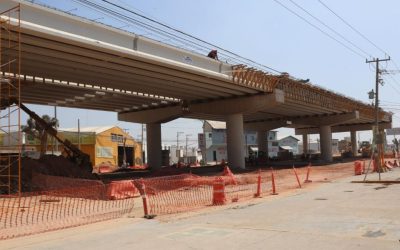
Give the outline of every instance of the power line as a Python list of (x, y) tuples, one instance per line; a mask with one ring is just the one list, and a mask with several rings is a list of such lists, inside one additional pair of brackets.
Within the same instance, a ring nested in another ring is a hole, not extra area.
[(308, 20), (299, 14), (283, 4), (278, 0), (274, 0), (275, 2), (287, 10), (301, 19), (319, 31), (330, 38), (331, 39), (342, 45), (342, 46), (351, 51), (355, 54), (362, 58), (364, 58), (364, 56), (358, 52), (348, 46), (325, 31), (323, 30), (319, 27), (312, 23)]
[[(318, 0), (320, 3), (322, 5), (338, 18), (345, 24), (349, 27), (360, 36), (368, 42), (377, 49), (386, 55), (390, 55), (389, 54), (375, 43), (373, 42), (369, 39), (363, 34), (348, 22), (323, 2), (321, 1), (323, 0)], [(393, 58), (392, 59), (391, 61), (397, 70), (400, 70), (400, 68)]]
[[(173, 40), (177, 41), (185, 45), (185, 46), (189, 46), (198, 50), (204, 51), (208, 53), (211, 48), (205, 46), (191, 41), (186, 38), (180, 37), (170, 32), (166, 31), (154, 26), (143, 22), (106, 7), (97, 4), (87, 0), (72, 0), (78, 3), (83, 5), (93, 10), (110, 15), (114, 16), (113, 19), (117, 18), (117, 20), (122, 21), (119, 19), (130, 22), (137, 26), (139, 26), (152, 31), (162, 36), (166, 36), (168, 41)], [(238, 64), (253, 64), (253, 62), (258, 65), (258, 68), (261, 67), (270, 69), (276, 72), (282, 73), (269, 67), (255, 62), (235, 54), (236, 55), (231, 55), (221, 52), (220, 51), (220, 55), (225, 56), (228, 60), (232, 60)], [(177, 47), (181, 47), (175, 44), (173, 45)], [(127, 24), (126, 21), (122, 23)], [(226, 53), (230, 53), (229, 51)]]
[(367, 41), (376, 48), (382, 52), (386, 55), (388, 55), (389, 54), (374, 43), (359, 31), (349, 23), (343, 18), (340, 16), (323, 2), (320, 0), (318, 0), (321, 4), (333, 14), (337, 17), (344, 23), (349, 27), (355, 32)]
[(315, 16), (298, 4), (292, 0), (288, 0), (294, 4), (294, 5), (302, 10), (310, 16), (315, 20), (334, 33), (345, 41), (347, 42), (369, 57), (373, 58), (372, 57), (370, 54), (358, 46), (354, 43), (349, 40), (337, 31), (336, 30), (332, 28), (320, 19)]
[(120, 9), (140, 17), (144, 19), (159, 25), (163, 27), (193, 39), (226, 52), (235, 56), (246, 60), (252, 63), (263, 67), (280, 74), (281, 72), (268, 66), (259, 63), (247, 58), (241, 56), (233, 52), (216, 45), (208, 42), (199, 38), (182, 31), (158, 21), (126, 8), (119, 5), (111, 2), (107, 0), (100, 0), (103, 2)]

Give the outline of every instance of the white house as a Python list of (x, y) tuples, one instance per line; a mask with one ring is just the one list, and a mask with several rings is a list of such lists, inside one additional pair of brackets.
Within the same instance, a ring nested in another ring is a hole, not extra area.
[[(226, 129), (226, 122), (212, 121), (206, 120), (203, 125), (203, 133), (198, 134), (199, 147), (202, 153), (202, 157), (204, 161), (209, 162), (220, 162), (223, 160), (228, 161), (227, 154)], [(252, 131), (245, 131), (244, 137), (245, 145), (242, 146), (246, 153), (246, 158), (250, 150), (258, 152), (257, 133)], [(269, 131), (268, 138), (268, 149), (270, 157), (276, 157), (278, 153), (279, 149), (279, 144), (276, 139), (277, 135), (277, 131)], [(266, 141), (267, 137), (263, 140)]]
[(288, 136), (278, 139), (279, 146), (287, 150), (288, 150), (294, 154), (292, 155), (296, 155), (299, 154), (298, 145), (299, 139), (293, 136)]
[[(319, 140), (315, 141), (309, 141), (308, 144), (309, 153), (320, 153), (320, 144)], [(335, 154), (339, 154), (339, 140), (337, 139), (332, 139), (332, 153)], [(301, 142), (298, 146), (298, 151), (301, 153), (303, 153), (303, 146)]]

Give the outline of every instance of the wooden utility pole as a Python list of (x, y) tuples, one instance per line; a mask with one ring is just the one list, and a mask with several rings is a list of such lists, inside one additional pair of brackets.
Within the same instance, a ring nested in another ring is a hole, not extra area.
[(382, 169), (381, 162), (381, 154), (382, 154), (380, 145), (384, 142), (381, 141), (382, 137), (379, 130), (379, 83), (381, 82), (380, 77), (379, 62), (388, 61), (390, 60), (390, 57), (383, 59), (376, 58), (372, 60), (366, 60), (366, 63), (376, 63), (376, 76), (375, 97), (375, 146), (377, 150), (378, 157), (377, 164), (377, 168), (379, 175), (379, 180), (381, 180), (381, 176), (380, 173)]

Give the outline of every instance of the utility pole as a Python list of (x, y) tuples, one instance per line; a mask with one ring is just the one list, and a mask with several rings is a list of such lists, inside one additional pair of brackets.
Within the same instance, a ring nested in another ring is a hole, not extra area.
[[(54, 136), (53, 138), (53, 147), (55, 147), (55, 152), (57, 153), (59, 151), (58, 148), (58, 141), (54, 139)], [(59, 123), (58, 122), (57, 117), (57, 106), (54, 106), (54, 117), (57, 121), (57, 123)], [(57, 124), (56, 124), (55, 129), (56, 131), (58, 130), (58, 126), (59, 125)]]
[(78, 117), (78, 149), (81, 149), (81, 145), (80, 140), (81, 142), (80, 137), (80, 120)]
[(376, 58), (372, 60), (366, 60), (366, 63), (375, 63), (376, 65), (376, 76), (375, 97), (375, 146), (377, 150), (378, 160), (376, 161), (377, 163), (377, 167), (379, 175), (379, 180), (381, 180), (381, 176), (380, 173), (382, 169), (381, 162), (381, 154), (382, 154), (380, 146), (383, 142), (381, 141), (381, 137), (379, 129), (379, 85), (381, 82), (380, 77), (379, 62), (388, 61), (390, 60), (390, 57), (383, 59)]
[(188, 139), (190, 135), (191, 137), (191, 134), (186, 134), (186, 138), (185, 153), (186, 163), (188, 163)]
[(176, 151), (176, 155), (178, 159), (178, 163), (179, 161), (180, 156), (179, 141), (179, 135), (181, 134), (185, 134), (182, 132), (177, 132), (177, 146), (175, 147), (177, 147)]
[(145, 127), (144, 129), (144, 125), (142, 122), (141, 127), (141, 142), (142, 158), (142, 164), (145, 164), (146, 162), (146, 156), (144, 144), (144, 133)]

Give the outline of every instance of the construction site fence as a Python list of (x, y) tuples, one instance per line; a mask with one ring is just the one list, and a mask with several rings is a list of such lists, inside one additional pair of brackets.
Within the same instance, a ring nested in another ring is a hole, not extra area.
[[(316, 167), (304, 167), (295, 169), (271, 170), (263, 170), (234, 175), (227, 169), (218, 176), (208, 176), (204, 177), (188, 174), (133, 180), (115, 181), (105, 184), (95, 180), (79, 180), (71, 178), (36, 174), (33, 179), (46, 191), (39, 191), (0, 196), (0, 240), (66, 228), (117, 218), (132, 212), (134, 207), (134, 200), (141, 195), (144, 209), (144, 215), (160, 215), (171, 214), (249, 200), (259, 196), (264, 197), (276, 193), (280, 193), (309, 185), (307, 179), (313, 182), (325, 182), (344, 177), (354, 175), (354, 162), (334, 166)], [(217, 184), (219, 185), (220, 190), (216, 190)]]
[[(354, 163), (350, 162), (334, 167), (330, 166), (312, 167), (305, 167), (293, 169), (271, 170), (262, 170), (244, 174), (204, 177), (188, 174), (164, 177), (151, 178), (142, 180), (142, 183), (136, 181), (136, 185), (145, 196), (144, 202), (144, 206), (148, 207), (148, 213), (154, 215), (159, 215), (179, 213), (218, 205), (223, 205), (241, 201), (249, 200), (260, 196), (262, 197), (277, 193), (283, 192), (303, 187), (311, 182), (328, 182), (336, 179), (354, 175)], [(223, 196), (221, 202), (215, 202), (215, 185), (219, 178), (223, 179), (224, 189), (216, 192), (223, 192)], [(274, 175), (274, 188), (272, 181), (272, 172)], [(145, 187), (144, 191), (141, 186)]]
[(132, 188), (133, 184), (131, 180), (122, 182), (115, 182), (104, 185), (98, 185), (83, 186), (72, 188), (24, 193), (16, 195), (4, 195), (0, 196), (0, 240), (21, 236), (61, 229), (117, 218), (131, 212), (134, 206)]

